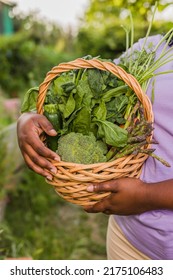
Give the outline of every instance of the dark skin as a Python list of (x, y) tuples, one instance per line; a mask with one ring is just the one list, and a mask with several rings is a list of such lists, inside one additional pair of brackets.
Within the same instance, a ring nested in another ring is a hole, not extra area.
[[(90, 213), (95, 213), (102, 212), (109, 215), (111, 214), (124, 215), (140, 214), (147, 211), (162, 209), (166, 209), (173, 210), (173, 179), (156, 183), (147, 183), (135, 178), (121, 178), (119, 179), (113, 180), (102, 183), (88, 186), (88, 191), (95, 192), (110, 192), (111, 194), (99, 202), (91, 206), (84, 207), (84, 210)], [(51, 180), (51, 174), (46, 170), (50, 170), (52, 173), (56, 173), (56, 169), (47, 158), (58, 160), (60, 160), (59, 156), (44, 146), (44, 145), (40, 139), (40, 136), (43, 131), (50, 135), (55, 136), (56, 132), (45, 116), (40, 115), (33, 113), (25, 113), (19, 118), (17, 126), (18, 142), (25, 161), (29, 168), (41, 175)]]
[(18, 142), (24, 159), (29, 168), (41, 175), (48, 178), (50, 181), (52, 178), (51, 174), (47, 170), (51, 171), (52, 173), (56, 173), (56, 169), (54, 166), (47, 158), (54, 160), (60, 160), (60, 158), (57, 154), (46, 147), (40, 139), (40, 135), (44, 132), (51, 136), (57, 135), (56, 131), (54, 130), (52, 125), (45, 116), (33, 113), (23, 113), (18, 120), (17, 127)]
[(168, 209), (173, 210), (173, 180), (169, 180), (157, 183), (145, 183), (139, 179), (133, 178), (122, 178), (120, 179), (112, 180), (89, 187), (88, 190), (96, 192), (102, 192), (108, 191), (112, 193), (110, 195), (94, 205), (85, 207), (85, 210), (89, 213), (93, 213), (102, 212), (106, 214), (128, 215), (139, 214), (148, 211), (162, 209)]

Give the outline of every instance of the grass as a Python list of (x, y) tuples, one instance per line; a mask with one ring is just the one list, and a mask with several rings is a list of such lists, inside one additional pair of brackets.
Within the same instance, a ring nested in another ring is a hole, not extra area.
[(51, 186), (46, 183), (42, 177), (24, 167), (21, 180), (15, 191), (11, 191), (8, 195), (9, 200), (6, 211), (5, 219), (3, 223), (0, 227), (0, 258), (13, 257), (15, 258), (28, 256), (34, 259), (67, 260), (88, 259), (86, 260), (102, 259), (106, 259), (106, 251), (105, 247), (106, 239), (107, 216), (101, 213), (95, 214), (88, 214), (80, 207), (69, 203), (60, 198), (55, 192)]

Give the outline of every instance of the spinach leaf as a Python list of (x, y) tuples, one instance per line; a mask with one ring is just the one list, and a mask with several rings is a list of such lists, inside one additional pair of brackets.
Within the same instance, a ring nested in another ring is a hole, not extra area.
[(44, 104), (56, 104), (58, 101), (57, 96), (56, 96), (52, 93), (51, 88), (49, 91), (48, 89), (45, 99)]
[(71, 82), (68, 82), (64, 84), (61, 85), (62, 88), (65, 93), (69, 93), (73, 90), (74, 90), (76, 86), (73, 82), (69, 81)]
[(35, 87), (30, 89), (25, 93), (23, 102), (21, 108), (21, 113), (32, 111), (36, 111), (37, 97), (38, 97), (39, 87)]
[(75, 118), (72, 123), (71, 127), (71, 131), (72, 131), (84, 134), (89, 134), (90, 130), (91, 120), (91, 113), (89, 107), (83, 107), (77, 114)]
[(88, 69), (88, 81), (90, 88), (92, 91), (95, 98), (99, 98), (100, 95), (106, 87), (105, 82), (104, 84), (104, 80), (101, 74), (101, 71), (98, 69)]
[(63, 123), (62, 128), (59, 132), (59, 134), (64, 135), (62, 134), (67, 134), (68, 132), (72, 132), (71, 131), (70, 127), (72, 127), (72, 121), (76, 118), (77, 114), (81, 109), (80, 107), (79, 109), (74, 111), (70, 116), (69, 118), (65, 119), (63, 117)]
[(109, 90), (102, 95), (102, 100), (106, 101), (104, 102), (108, 102), (112, 99), (111, 98), (118, 96), (127, 92), (128, 86), (126, 85), (121, 85), (123, 86), (119, 86), (115, 88), (113, 88)]
[(55, 95), (61, 96), (65, 92), (64, 89), (66, 86), (64, 85), (68, 85), (69, 87), (69, 83), (73, 83), (73, 79), (74, 75), (73, 72), (69, 72), (71, 71), (63, 73), (61, 75), (54, 79), (53, 83), (52, 84), (52, 90)]
[(86, 106), (86, 107), (90, 108), (91, 104), (91, 101), (93, 97), (93, 94), (89, 86), (88, 80), (87, 80), (85, 75), (84, 79), (80, 80), (77, 87), (77, 92), (75, 96), (76, 100), (76, 109), (82, 106)]
[(125, 123), (125, 121), (124, 117), (126, 108), (129, 101), (128, 97), (127, 96), (123, 94), (124, 95), (121, 95), (111, 99), (110, 101), (106, 103), (107, 115), (106, 119), (111, 122), (115, 123), (115, 122), (119, 124)]
[(95, 120), (98, 126), (98, 136), (103, 139), (104, 139), (107, 144), (116, 147), (124, 147), (127, 143), (128, 136), (128, 132), (124, 129), (113, 123), (106, 121), (99, 120)]
[(118, 78), (113, 74), (108, 72), (109, 74), (105, 82), (107, 86), (115, 88), (118, 86)]
[(95, 118), (101, 120), (106, 120), (107, 113), (107, 109), (104, 101), (102, 99), (101, 102), (96, 106), (95, 107), (92, 111), (92, 112), (93, 117), (97, 117)]
[(67, 103), (65, 105), (63, 109), (63, 114), (64, 118), (68, 118), (72, 113), (75, 109), (75, 100), (73, 96), (75, 92), (73, 90), (70, 94), (68, 100), (67, 98)]
[(63, 95), (62, 96), (57, 99), (59, 99), (57, 105), (58, 103), (58, 107), (62, 114), (64, 114), (65, 108), (67, 103), (68, 97), (67, 97)]

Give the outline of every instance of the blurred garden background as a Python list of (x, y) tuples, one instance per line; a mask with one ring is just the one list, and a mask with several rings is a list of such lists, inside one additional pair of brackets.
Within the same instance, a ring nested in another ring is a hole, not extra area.
[[(25, 92), (30, 88), (39, 85), (43, 80), (46, 74), (54, 65), (90, 54), (90, 55), (113, 59), (125, 50), (125, 33), (124, 28), (128, 30), (129, 22), (129, 9), (133, 16), (135, 31), (135, 41), (145, 36), (155, 2), (154, 0), (86, 0), (85, 8), (78, 16), (75, 27), (69, 24), (65, 26), (50, 18), (40, 18), (38, 9), (23, 13), (17, 11), (18, 1), (12, 1), (2, 0), (0, 4), (0, 259), (15, 258), (50, 259), (75, 259), (106, 259), (106, 230), (108, 217), (102, 214), (87, 214), (78, 206), (73, 205), (64, 201), (56, 195), (52, 187), (46, 184), (43, 178), (27, 168), (24, 163), (17, 144), (16, 133), (16, 121), (20, 114), (20, 106)], [(173, 6), (172, 1), (160, 0), (152, 29), (151, 34), (159, 33), (163, 34), (173, 27)], [(54, 1), (54, 10), (59, 11), (58, 6), (62, 1)]]

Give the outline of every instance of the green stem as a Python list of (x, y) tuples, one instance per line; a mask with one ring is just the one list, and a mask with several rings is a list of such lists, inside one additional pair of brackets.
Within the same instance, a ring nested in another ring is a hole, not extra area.
[[(154, 52), (158, 51), (157, 50), (164, 41), (165, 43), (166, 38), (170, 35), (170, 39), (171, 37), (172, 34), (171, 34), (173, 30), (173, 28), (171, 28), (163, 37), (159, 42), (154, 49)], [(167, 48), (165, 47), (167, 47), (169, 42), (168, 42), (167, 42), (163, 50)], [(169, 39), (167, 40), (169, 41)]]
[[(137, 70), (134, 74), (134, 76), (138, 79), (139, 78), (141, 73), (141, 71), (143, 76), (144, 71), (143, 73), (142, 71), (144, 70), (145, 68), (145, 72), (147, 68), (147, 71), (150, 66), (151, 62), (153, 58), (153, 53), (152, 53), (150, 54), (149, 55), (147, 60), (146, 58), (146, 60), (142, 66), (141, 68), (140, 66), (138, 73)], [(135, 69), (138, 70), (138, 67)]]
[(117, 148), (115, 147), (111, 147), (107, 154), (106, 155), (107, 161), (111, 160), (112, 157), (114, 157), (117, 151)]
[(81, 77), (83, 70), (84, 69), (79, 69), (77, 73), (77, 76), (75, 78), (75, 84), (78, 85), (78, 83)]
[[(155, 76), (156, 75), (158, 74), (156, 73), (154, 73), (157, 69), (166, 64), (173, 61), (173, 57), (173, 56), (169, 56), (172, 57), (171, 59), (165, 60), (158, 65), (153, 65), (150, 69), (150, 70), (144, 73), (143, 74), (143, 75), (139, 81), (140, 84), (141, 82), (141, 84), (147, 80)], [(164, 73), (163, 71), (162, 73)], [(166, 71), (165, 72), (166, 74)]]
[(130, 52), (131, 52), (130, 57), (129, 68), (130, 73), (131, 71), (132, 66), (133, 58), (132, 60), (133, 51), (134, 37), (134, 27), (133, 20), (131, 12), (130, 13), (130, 19), (131, 33), (130, 40), (131, 48)]
[(127, 57), (128, 58), (129, 41), (129, 31), (126, 29), (128, 28), (126, 28), (122, 25), (120, 26), (124, 29), (126, 37), (126, 50), (125, 54), (126, 58), (124, 65), (126, 66), (126, 61), (128, 61)]
[(106, 102), (110, 101), (111, 98), (119, 95), (126, 92), (128, 88), (128, 86), (126, 85), (122, 85), (124, 86), (120, 86), (109, 90), (103, 94), (102, 99), (102, 100)]
[(171, 167), (171, 165), (166, 161), (160, 157), (153, 153), (149, 151), (145, 150), (141, 150), (138, 152), (142, 153), (147, 154), (150, 156), (151, 156), (159, 161), (164, 165), (167, 167)]
[(154, 19), (155, 14), (157, 9), (157, 2), (155, 2), (154, 11), (153, 11), (151, 20), (149, 24), (149, 25), (145, 38), (144, 42), (142, 46), (142, 49), (144, 49), (148, 38), (150, 34)]

